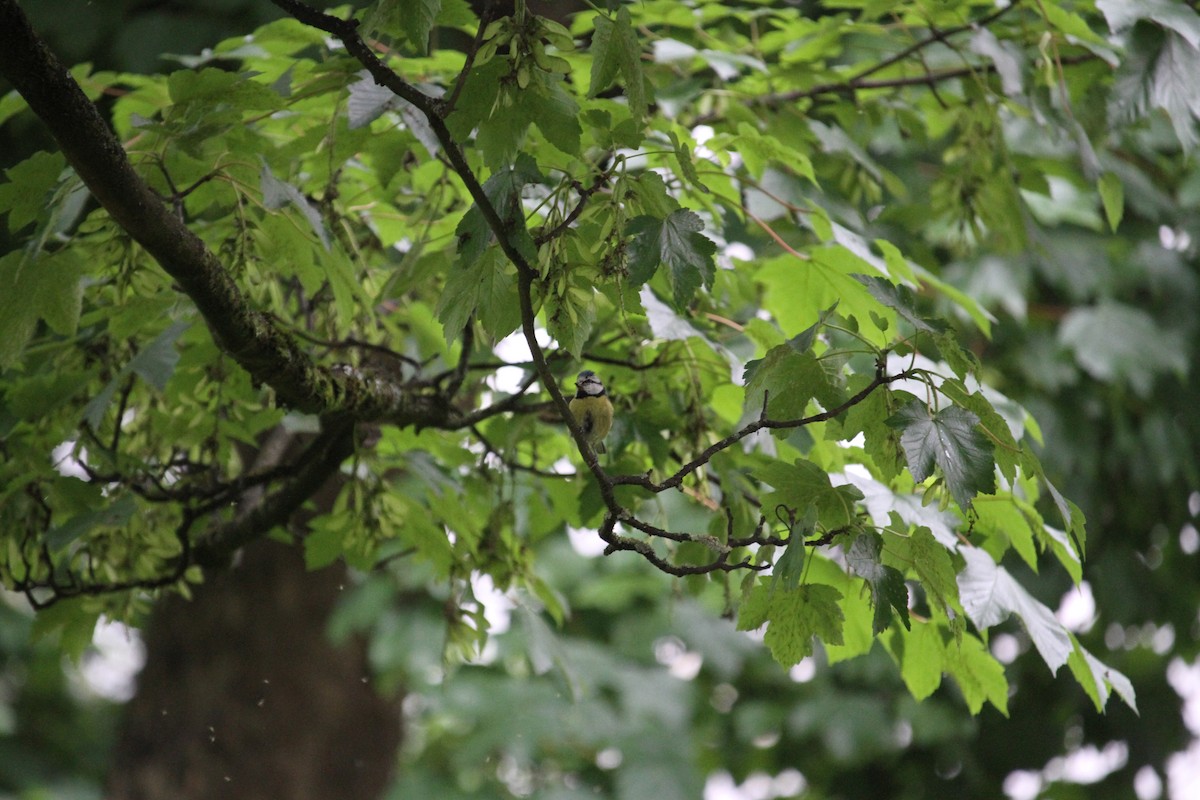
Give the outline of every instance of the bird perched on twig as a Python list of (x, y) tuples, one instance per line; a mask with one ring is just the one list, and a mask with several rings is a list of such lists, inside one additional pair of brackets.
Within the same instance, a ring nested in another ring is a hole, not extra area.
[(576, 394), (569, 404), (570, 411), (588, 443), (598, 453), (605, 453), (606, 449), (603, 440), (610, 430), (613, 422), (613, 406), (606, 392), (604, 385), (593, 371), (585, 370), (579, 373), (576, 382)]

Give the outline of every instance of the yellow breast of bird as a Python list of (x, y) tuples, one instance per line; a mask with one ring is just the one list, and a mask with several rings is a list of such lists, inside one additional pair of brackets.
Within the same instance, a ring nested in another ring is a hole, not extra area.
[(599, 397), (573, 398), (568, 405), (577, 423), (585, 435), (591, 440), (596, 441), (604, 438), (610, 430), (612, 422), (611, 404), (606, 397)]

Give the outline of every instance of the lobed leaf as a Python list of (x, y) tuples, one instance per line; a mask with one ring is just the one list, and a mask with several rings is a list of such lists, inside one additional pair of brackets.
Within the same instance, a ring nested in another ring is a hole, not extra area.
[(934, 473), (935, 468), (940, 471), (954, 500), (964, 509), (969, 508), (972, 498), (979, 493), (993, 493), (995, 489), (994, 463), (991, 442), (975, 429), (980, 420), (976, 415), (958, 406), (951, 406), (933, 413), (925, 403), (913, 400), (890, 418), (887, 423), (902, 431), (900, 440), (910, 471), (917, 482), (922, 482)]

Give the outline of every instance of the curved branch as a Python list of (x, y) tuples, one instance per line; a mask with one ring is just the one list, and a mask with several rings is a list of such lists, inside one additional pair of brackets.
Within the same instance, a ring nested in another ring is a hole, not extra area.
[(293, 479), (280, 489), (265, 497), (252, 511), (215, 529), (199, 544), (193, 548), (193, 563), (208, 568), (224, 565), (236, 550), (267, 533), (273, 528), (284, 523), (339, 469), (342, 462), (354, 453), (354, 423), (349, 417), (342, 416), (335, 419), (326, 418), (323, 423), (323, 429), (296, 461), (302, 465)]
[(710, 446), (662, 482), (654, 482), (645, 475), (620, 475), (608, 477), (614, 485), (635, 485), (656, 493), (678, 487), (684, 479), (695, 472), (720, 452), (762, 429), (776, 429), (797, 428), (834, 419), (865, 400), (869, 395), (882, 386), (913, 377), (917, 370), (906, 370), (892, 375), (884, 374), (882, 361), (876, 365), (876, 374), (870, 383), (861, 390), (836, 407), (807, 417), (791, 420), (770, 420), (766, 414), (766, 402), (759, 418)]
[(557, 238), (567, 231), (582, 213), (591, 197), (607, 183), (609, 175), (606, 171), (598, 174), (590, 187), (585, 187), (577, 181), (571, 181), (579, 196), (577, 203), (561, 222), (552, 229), (544, 232), (533, 238), (535, 245), (540, 246)]
[[(164, 587), (182, 580), (187, 569), (192, 564), (192, 550), (189, 532), (197, 517), (190, 510), (185, 510), (180, 524), (176, 527), (175, 534), (180, 546), (180, 553), (169, 573), (149, 578), (138, 578), (115, 582), (82, 581), (70, 570), (60, 573), (53, 568), (53, 560), (43, 546), (43, 562), (51, 566), (47, 577), (41, 580), (30, 577), (14, 581), (13, 589), (22, 592), (34, 610), (43, 610), (62, 600), (82, 596), (93, 596), (131, 590), (151, 590)], [(24, 564), (27, 575), (32, 571), (32, 565), (26, 560)]]
[(514, 393), (490, 405), (456, 417), (451, 426), (456, 429), (471, 427), (488, 418), (499, 414), (518, 410), (525, 394), (538, 379), (537, 372), (532, 372), (527, 375)]
[[(949, 38), (968, 31), (978, 31), (995, 22), (1020, 5), (1021, 0), (1014, 1), (978, 19), (955, 27), (942, 30), (932, 29), (929, 35), (842, 80), (817, 84), (811, 87), (756, 96), (751, 100), (754, 104), (771, 108), (826, 95), (852, 95), (858, 91), (924, 86), (934, 89), (942, 82), (975, 75), (989, 75), (998, 72), (995, 63), (987, 62), (940, 70), (925, 70), (922, 74), (887, 78), (869, 78), (938, 43), (948, 44)], [(1099, 57), (1091, 53), (1084, 53), (1058, 60), (1059, 66), (1072, 65), (1092, 61)], [(709, 123), (720, 118), (722, 114), (714, 111), (696, 117), (696, 123)]]
[(981, 18), (950, 29), (938, 30), (930, 26), (931, 33), (926, 38), (919, 40), (888, 57), (860, 71), (850, 79), (851, 83), (862, 81), (871, 75), (884, 70), (935, 43), (945, 43), (946, 39), (962, 32), (984, 28), (1016, 8), (1022, 0), (1012, 0), (1012, 2)]
[[(194, 545), (190, 532), (197, 521), (208, 514), (227, 508), (231, 503), (229, 495), (224, 493), (200, 506), (184, 508), (176, 532), (180, 553), (166, 564), (164, 573), (153, 577), (114, 581), (97, 580), (92, 574), (85, 578), (72, 570), (58, 569), (48, 552), (43, 552), (43, 561), (49, 567), (46, 577), (15, 580), (13, 589), (23, 592), (34, 609), (43, 609), (61, 600), (83, 595), (100, 595), (132, 590), (151, 590), (168, 586), (182, 580), (189, 567), (215, 568), (224, 566), (238, 549), (264, 536), (273, 528), (286, 522), (340, 467), (341, 463), (354, 452), (354, 422), (344, 415), (335, 419), (326, 418), (323, 431), (310, 444), (295, 462), (300, 465), (293, 478), (281, 488), (268, 495), (249, 512), (212, 530), (202, 542)], [(26, 562), (26, 573), (33, 573), (32, 565)]]

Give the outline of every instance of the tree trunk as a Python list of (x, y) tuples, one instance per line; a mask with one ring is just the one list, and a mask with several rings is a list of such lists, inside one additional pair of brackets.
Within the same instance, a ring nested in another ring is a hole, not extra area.
[(341, 565), (307, 573), (298, 548), (262, 540), (245, 549), (240, 565), (215, 575), (197, 589), (192, 602), (173, 595), (160, 603), (146, 632), (147, 664), (139, 678), (138, 693), (128, 706), (114, 756), (107, 797), (113, 800), (229, 800), (326, 800), (330, 798), (375, 799), (387, 785), (401, 735), (398, 699), (384, 700), (373, 691), (367, 672), (365, 646), (357, 641), (336, 648), (326, 639), (326, 623), (343, 585), (345, 570)]

